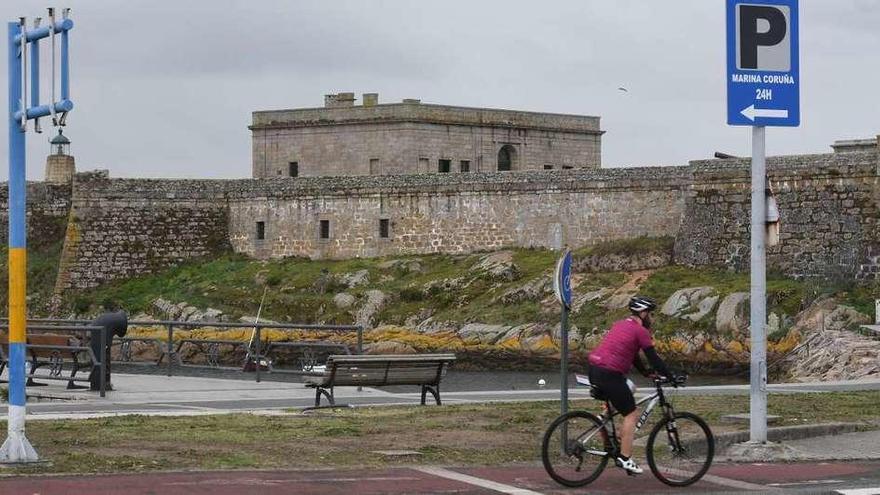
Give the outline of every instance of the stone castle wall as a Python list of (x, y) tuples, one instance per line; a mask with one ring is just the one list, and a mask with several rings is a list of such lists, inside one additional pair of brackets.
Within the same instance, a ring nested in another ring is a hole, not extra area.
[(227, 208), (223, 199), (224, 181), (94, 179), (84, 181), (81, 174), (75, 186), (73, 209), (62, 255), (62, 267), (56, 291), (61, 292), (68, 288), (82, 288), (93, 287), (105, 282), (150, 273), (184, 261), (228, 251)]
[[(28, 246), (38, 248), (48, 246), (62, 241), (71, 205), (71, 186), (34, 182), (28, 182), (27, 187), (27, 240)], [(8, 245), (8, 183), (0, 183), (0, 242), (4, 247)]]
[[(339, 258), (428, 253), (461, 253), (510, 247), (578, 247), (602, 241), (643, 236), (675, 235), (675, 262), (687, 265), (712, 265), (737, 270), (748, 270), (749, 192), (749, 162), (742, 160), (712, 160), (681, 167), (353, 177), (317, 177), (227, 180), (147, 180), (78, 175), (72, 196), (70, 187), (29, 184), (30, 241), (65, 238), (59, 289), (91, 287), (109, 281), (156, 271), (187, 260), (233, 251), (264, 259), (292, 255), (316, 258)], [(880, 269), (880, 193), (877, 151), (768, 158), (770, 182), (778, 200), (781, 218), (781, 244), (768, 250), (769, 268), (792, 276), (830, 278), (878, 278)], [(387, 221), (389, 238), (380, 238), (381, 221)], [(321, 221), (328, 222), (328, 239), (321, 239)], [(5, 187), (0, 187), (0, 203), (5, 203)], [(264, 239), (256, 239), (260, 221)]]
[[(799, 277), (830, 279), (874, 278), (880, 277), (877, 257), (880, 253), (880, 188), (878, 151), (858, 152), (819, 155), (772, 157), (767, 161), (770, 186), (777, 200), (780, 214), (780, 243), (767, 249), (768, 268)], [(691, 162), (694, 167), (694, 182), (687, 199), (682, 224), (675, 245), (675, 262), (687, 265), (714, 265), (740, 271), (748, 271), (750, 256), (750, 172), (748, 160)]]
[[(344, 258), (426, 253), (464, 253), (520, 246), (554, 248), (587, 245), (602, 241), (642, 236), (661, 236), (676, 232), (684, 207), (684, 194), (690, 182), (686, 167), (659, 169), (574, 170), (562, 172), (521, 172), (486, 174), (431, 174), (387, 177), (287, 179), (249, 184), (258, 190), (238, 191), (230, 196), (230, 234), (235, 251), (262, 258), (300, 256), (315, 258)], [(389, 238), (380, 238), (381, 220), (388, 220)], [(328, 222), (329, 234), (326, 239), (320, 238), (321, 221)], [(262, 222), (265, 239), (257, 240), (256, 222)], [(632, 214), (643, 211), (653, 212), (648, 215)]]

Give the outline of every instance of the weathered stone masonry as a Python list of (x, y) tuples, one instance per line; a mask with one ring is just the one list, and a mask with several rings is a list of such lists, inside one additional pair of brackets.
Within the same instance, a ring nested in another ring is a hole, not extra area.
[[(675, 260), (685, 265), (714, 265), (742, 271), (748, 267), (749, 172), (746, 160), (715, 160), (679, 167), (455, 174), (430, 174), (378, 177), (332, 177), (224, 180), (138, 180), (79, 176), (71, 198), (69, 186), (30, 185), (31, 243), (41, 237), (39, 225), (55, 224), (61, 233), (69, 219), (58, 289), (79, 288), (150, 272), (194, 258), (233, 251), (264, 259), (292, 255), (324, 258), (429, 253), (461, 253), (509, 247), (577, 247), (605, 240), (660, 235), (676, 236)], [(781, 243), (769, 250), (769, 267), (796, 277), (878, 278), (880, 249), (880, 188), (877, 151), (769, 158), (770, 182), (778, 200), (781, 217)], [(389, 238), (380, 238), (380, 221), (387, 220)], [(321, 239), (321, 221), (327, 222), (327, 239)], [(257, 222), (262, 222), (263, 240), (257, 239)]]
[[(770, 186), (778, 202), (780, 217), (780, 244), (768, 248), (768, 268), (794, 276), (829, 279), (880, 278), (880, 192), (878, 152), (874, 150), (820, 155), (773, 157), (768, 160)], [(750, 253), (750, 184), (748, 159), (694, 162), (694, 183), (689, 194), (675, 246), (675, 258), (678, 263), (689, 265), (715, 265), (737, 270), (748, 270)]]
[(596, 168), (600, 166), (602, 132), (599, 117), (425, 104), (415, 100), (392, 104), (378, 104), (378, 94), (373, 101), (366, 95), (364, 106), (353, 106), (353, 93), (343, 93), (328, 96), (327, 107), (253, 112), (252, 126), (252, 173), (254, 178), (418, 174), (441, 172), (441, 160), (451, 173), (508, 170), (533, 170), (573, 168)]

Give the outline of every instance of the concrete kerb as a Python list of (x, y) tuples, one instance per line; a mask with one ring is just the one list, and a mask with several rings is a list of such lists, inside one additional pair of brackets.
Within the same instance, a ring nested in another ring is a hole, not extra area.
[[(761, 449), (759, 445), (748, 444), (750, 432), (746, 431), (725, 432), (715, 435), (715, 444), (716, 452), (720, 452), (719, 459), (729, 461), (740, 462), (797, 460), (798, 456), (797, 452), (787, 448), (781, 442), (824, 436), (836, 435), (861, 431), (877, 430), (879, 425), (865, 422), (839, 422), (831, 423), (777, 427), (768, 428), (767, 432), (768, 442), (768, 449)], [(773, 456), (768, 460), (767, 455)]]

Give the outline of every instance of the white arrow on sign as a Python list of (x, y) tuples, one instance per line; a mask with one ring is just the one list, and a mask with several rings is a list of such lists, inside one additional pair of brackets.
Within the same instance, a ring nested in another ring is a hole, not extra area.
[(742, 110), (741, 113), (743, 115), (751, 121), (754, 121), (756, 117), (767, 118), (788, 118), (788, 110), (766, 109), (756, 109), (753, 103), (752, 105)]

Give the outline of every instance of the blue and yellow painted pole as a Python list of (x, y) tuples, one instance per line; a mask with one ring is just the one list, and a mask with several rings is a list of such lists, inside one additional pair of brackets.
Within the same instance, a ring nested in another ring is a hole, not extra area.
[[(8, 434), (0, 449), (0, 463), (24, 463), (38, 461), (39, 457), (25, 436), (26, 398), (26, 317), (27, 260), (26, 237), (26, 166), (25, 153), (27, 120), (49, 115), (53, 109), (58, 112), (68, 112), (74, 107), (69, 98), (69, 69), (67, 33), (73, 26), (73, 21), (64, 19), (47, 26), (27, 30), (24, 20), (8, 23), (8, 71), (9, 83), (8, 102), (9, 178), (8, 187), (9, 251), (8, 255), (9, 383)], [(40, 39), (48, 37), (53, 30), (57, 33), (62, 33), (62, 97), (60, 101), (52, 101), (47, 105), (39, 105), (39, 58), (38, 43)], [(27, 46), (33, 47), (31, 63), (32, 90), (31, 107), (25, 99)]]
[(26, 198), (25, 149), (25, 131), (22, 127), (20, 119), (16, 119), (16, 110), (26, 109), (26, 103), (23, 99), (22, 76), (22, 51), (16, 39), (22, 32), (22, 24), (10, 22), (8, 26), (8, 44), (9, 104), (8, 127), (9, 151), (8, 213), (9, 225), (8, 281), (9, 351), (9, 393), (8, 432), (6, 440), (0, 449), (0, 462), (26, 462), (38, 460), (38, 455), (25, 436), (25, 355), (26, 333)]

